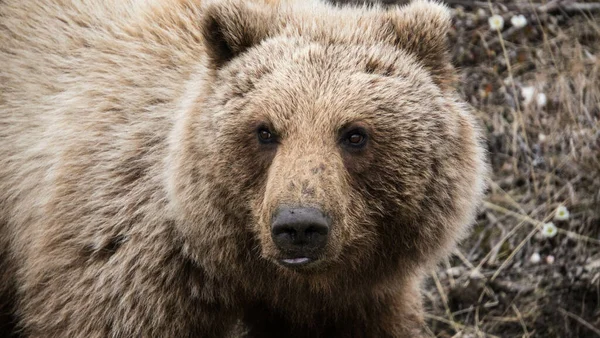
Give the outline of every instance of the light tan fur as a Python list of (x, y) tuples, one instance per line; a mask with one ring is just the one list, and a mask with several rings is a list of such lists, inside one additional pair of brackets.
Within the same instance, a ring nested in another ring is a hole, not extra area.
[[(163, 337), (224, 336), (239, 318), (248, 326), (249, 336), (406, 337), (419, 335), (423, 319), (418, 286), (425, 272), (465, 234), (483, 192), (486, 167), (475, 119), (453, 91), (454, 72), (446, 52), (445, 35), (451, 21), (446, 7), (425, 0), (387, 11), (376, 7), (335, 8), (325, 4), (226, 1), (202, 3), (192, 0), (119, 1), (49, 0), (0, 0), (0, 268), (0, 299), (14, 310), (18, 328), (28, 337)], [(278, 205), (318, 206), (332, 219), (332, 232), (323, 258), (313, 269), (298, 272), (277, 264), (279, 252), (270, 238), (270, 222)], [(339, 131), (357, 123), (370, 132), (369, 144), (359, 153), (347, 152), (339, 143)], [(277, 132), (280, 142), (269, 150), (257, 143), (256, 128), (263, 123)]]

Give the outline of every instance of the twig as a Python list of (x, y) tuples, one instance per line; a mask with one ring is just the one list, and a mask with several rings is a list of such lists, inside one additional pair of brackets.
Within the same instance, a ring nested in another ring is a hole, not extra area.
[(501, 272), (512, 260), (516, 255), (522, 248), (539, 230), (538, 228), (535, 228), (527, 235), (525, 239), (521, 241), (518, 245), (511, 253), (501, 265), (495, 272), (490, 279), (492, 281), (496, 279)]
[(436, 336), (435, 334), (428, 325), (425, 325), (425, 329), (426, 333), (430, 336), (429, 337), (435, 338)]
[(468, 7), (487, 7), (487, 2), (481, 1), (460, 0), (446, 0), (443, 2), (445, 2), (450, 5), (458, 5)]
[(511, 304), (511, 306), (517, 317), (518, 318), (524, 332), (524, 337), (526, 338), (530, 337), (530, 335), (527, 329), (527, 327), (520, 312), (517, 307), (513, 304)]
[(526, 212), (522, 206), (508, 193), (499, 185), (495, 182), (492, 180), (490, 180), (490, 185), (495, 189), (501, 191), (505, 200), (518, 209), (518, 210), (521, 214), (525, 214)]
[(451, 311), (450, 310), (448, 303), (448, 299), (446, 294), (444, 291), (440, 281), (437, 275), (437, 273), (434, 269), (431, 273), (439, 293), (442, 301), (445, 308), (446, 313), (449, 319), (449, 321), (453, 323), (452, 326), (454, 330), (458, 332), (460, 330), (460, 326), (455, 321)]
[(540, 6), (539, 4), (535, 4), (530, 2), (530, 7), (535, 9), (536, 7), (539, 12), (547, 12), (550, 10), (558, 8), (559, 4), (560, 4), (561, 0), (552, 0), (545, 4), (543, 4)]
[(459, 323), (455, 323), (445, 318), (425, 313), (424, 316), (429, 319), (431, 319), (444, 323), (448, 325), (454, 326), (455, 325), (461, 329), (465, 327), (465, 325)]
[[(437, 321), (444, 323), (448, 325), (452, 325), (454, 324), (450, 321), (442, 317), (437, 316), (429, 314), (426, 313), (424, 316), (429, 319)], [(468, 326), (458, 323), (453, 323), (457, 326), (461, 329), (465, 329), (469, 327)], [(486, 337), (495, 338), (500, 338), (500, 337), (487, 333), (483, 333)]]
[(489, 284), (494, 288), (499, 289), (502, 291), (508, 291), (517, 293), (522, 294), (529, 293), (535, 290), (535, 286), (527, 286), (508, 281), (504, 281), (496, 280), (497, 281), (493, 281)]
[[(506, 39), (505, 40), (509, 38), (517, 32), (523, 29), (523, 27), (519, 27), (513, 26), (505, 30), (501, 35), (502, 39)], [(493, 38), (493, 39), (486, 43), (488, 47), (491, 46), (495, 45), (500, 42), (501, 38), (497, 36)]]
[[(483, 266), (489, 259), (493, 255), (494, 251), (499, 250), (503, 243), (520, 229), (526, 222), (525, 220), (521, 219), (521, 221), (503, 237), (500, 240), (480, 262), (476, 268), (476, 269), (480, 270)], [(489, 209), (502, 212), (510, 215), (514, 214), (516, 215), (520, 215), (509, 210), (496, 205), (489, 202), (484, 202), (484, 207)]]
[(600, 329), (597, 328), (593, 326), (593, 325), (586, 321), (582, 318), (574, 314), (559, 307), (558, 310), (560, 312), (564, 315), (565, 315), (579, 322), (579, 323), (587, 328), (593, 332), (597, 335), (600, 336)]

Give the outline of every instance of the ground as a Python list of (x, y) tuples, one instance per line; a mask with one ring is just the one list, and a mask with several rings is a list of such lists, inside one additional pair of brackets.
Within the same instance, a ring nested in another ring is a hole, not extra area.
[[(500, 1), (486, 2), (449, 0), (454, 16), (454, 29), (451, 35), (454, 61), (461, 74), (458, 90), (466, 101), (474, 106), (485, 130), (493, 171), (490, 188), (471, 236), (459, 246), (454, 256), (442, 263), (427, 282), (425, 296), (430, 335), (438, 337), (600, 337), (600, 3), (564, 1)], [(489, 19), (492, 14), (502, 15), (505, 24), (500, 31), (490, 29)], [(559, 230), (554, 237), (544, 236), (542, 230), (549, 221)], [(511, 17), (522, 14), (527, 22), (523, 28), (512, 26)], [(569, 217), (563, 220), (555, 214), (565, 206)]]

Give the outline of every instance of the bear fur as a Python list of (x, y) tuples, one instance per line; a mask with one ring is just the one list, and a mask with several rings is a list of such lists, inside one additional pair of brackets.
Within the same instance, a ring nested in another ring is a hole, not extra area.
[[(426, 273), (462, 238), (474, 217), (484, 189), (486, 164), (477, 124), (468, 107), (457, 98), (445, 37), (451, 23), (448, 8), (435, 2), (417, 1), (400, 8), (358, 7), (339, 8), (316, 2), (157, 0), (1, 0), (0, 5), (0, 270), (0, 307), (11, 310), (18, 332), (28, 337), (223, 337), (241, 321), (250, 337), (419, 337), (423, 323), (419, 286)], [(317, 206), (332, 220), (331, 233), (320, 261), (302, 270), (282, 266), (270, 232), (274, 210), (283, 205)], [(359, 150), (345, 147), (342, 132), (357, 125), (368, 134), (366, 146)], [(256, 135), (259, 126), (267, 126), (278, 138), (276, 143), (261, 145)]]

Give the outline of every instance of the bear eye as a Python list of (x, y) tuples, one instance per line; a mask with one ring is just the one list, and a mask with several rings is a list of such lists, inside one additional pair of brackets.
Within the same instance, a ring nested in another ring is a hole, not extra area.
[(275, 141), (275, 137), (271, 131), (266, 127), (262, 126), (264, 127), (260, 127), (257, 131), (258, 138), (261, 143), (271, 143)]
[(357, 133), (350, 135), (348, 138), (348, 142), (353, 145), (357, 145), (361, 144), (364, 140), (364, 136), (358, 133)]
[(362, 128), (357, 128), (349, 131), (345, 133), (342, 142), (347, 146), (353, 148), (361, 148), (365, 146), (367, 139), (367, 135), (366, 131)]

